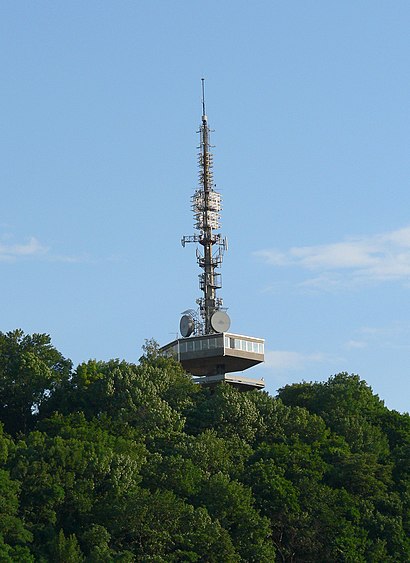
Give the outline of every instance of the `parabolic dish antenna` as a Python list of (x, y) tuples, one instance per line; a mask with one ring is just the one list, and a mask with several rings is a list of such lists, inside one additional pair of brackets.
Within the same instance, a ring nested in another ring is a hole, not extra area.
[(229, 330), (230, 324), (230, 319), (227, 313), (223, 311), (217, 310), (219, 311), (214, 312), (211, 318), (211, 325), (214, 330), (219, 333), (226, 332)]
[(189, 337), (193, 332), (195, 327), (193, 318), (189, 315), (185, 314), (186, 315), (183, 315), (180, 321), (180, 331), (182, 336), (185, 337)]

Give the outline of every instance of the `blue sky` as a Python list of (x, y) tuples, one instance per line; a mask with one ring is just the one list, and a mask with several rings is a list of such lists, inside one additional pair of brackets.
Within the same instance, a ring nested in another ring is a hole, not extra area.
[(342, 370), (360, 374), (392, 409), (410, 411), (410, 177), (409, 46), (410, 4), (406, 1), (207, 1), (10, 1), (0, 5), (1, 130), (0, 173), (2, 200), (0, 217), (1, 331), (49, 332), (56, 347), (76, 363), (92, 358), (138, 360), (144, 339), (153, 337), (163, 344), (175, 337), (181, 312), (194, 306), (199, 293), (194, 247), (181, 248), (180, 236), (194, 233), (189, 199), (197, 184), (196, 151), (200, 118), (201, 76), (206, 78), (207, 111), (213, 132), (215, 182), (223, 197), (222, 232), (230, 241), (224, 263), (222, 295), (232, 320), (231, 331), (266, 338), (266, 363), (252, 372), (264, 377), (271, 394), (284, 384), (305, 380), (323, 380)]

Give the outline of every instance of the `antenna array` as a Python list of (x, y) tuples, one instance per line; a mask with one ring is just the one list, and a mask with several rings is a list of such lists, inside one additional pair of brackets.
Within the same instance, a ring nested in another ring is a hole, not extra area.
[[(210, 136), (211, 131), (208, 125), (208, 120), (205, 110), (204, 79), (202, 79), (202, 119), (199, 131), (200, 141), (198, 157), (199, 173), (199, 185), (191, 199), (194, 218), (194, 227), (199, 233), (189, 236), (184, 236), (181, 241), (182, 245), (193, 242), (199, 243), (196, 253), (198, 264), (203, 271), (199, 276), (199, 286), (204, 295), (197, 300), (202, 321), (196, 324), (194, 334), (210, 334), (218, 332), (215, 320), (218, 316), (214, 317), (215, 313), (223, 308), (222, 298), (216, 296), (216, 291), (222, 287), (221, 274), (216, 270), (221, 266), (224, 253), (227, 249), (227, 240), (217, 232), (220, 228), (220, 212), (222, 208), (221, 196), (215, 189), (213, 181), (213, 156), (211, 151)], [(230, 320), (225, 313), (227, 322)]]

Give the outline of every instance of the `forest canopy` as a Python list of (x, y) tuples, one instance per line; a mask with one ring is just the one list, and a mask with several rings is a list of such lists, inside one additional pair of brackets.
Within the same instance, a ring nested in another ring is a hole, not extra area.
[(224, 383), (212, 390), (197, 387), (175, 360), (159, 356), (154, 342), (148, 342), (138, 363), (90, 360), (76, 367), (54, 347), (48, 334), (25, 335), (21, 330), (0, 334), (0, 561), (45, 562), (258, 562), (410, 562), (410, 416), (388, 409), (361, 377), (341, 372), (324, 381), (283, 386), (275, 397), (261, 391), (241, 392)]

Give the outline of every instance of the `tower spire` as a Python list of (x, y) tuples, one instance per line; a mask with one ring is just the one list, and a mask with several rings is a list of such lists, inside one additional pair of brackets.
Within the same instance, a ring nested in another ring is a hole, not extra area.
[(203, 78), (201, 79), (202, 87), (202, 119), (203, 121), (205, 117), (206, 119), (205, 102), (205, 94), (204, 87), (205, 79)]
[(217, 270), (221, 266), (224, 252), (227, 245), (225, 239), (217, 232), (220, 228), (221, 195), (214, 189), (213, 178), (213, 155), (211, 151), (210, 136), (211, 131), (208, 125), (208, 121), (205, 109), (204, 81), (202, 77), (202, 120), (199, 131), (200, 141), (198, 157), (199, 171), (199, 184), (191, 199), (194, 216), (194, 227), (199, 233), (192, 236), (183, 236), (182, 241), (183, 246), (188, 242), (196, 242), (201, 246), (197, 249), (197, 261), (202, 271), (199, 277), (199, 285), (203, 296), (197, 300), (201, 319), (195, 331), (201, 334), (211, 334), (218, 331), (216, 320), (212, 320), (216, 312), (222, 308), (223, 303), (222, 299), (216, 296), (216, 291), (222, 287), (221, 275)]

